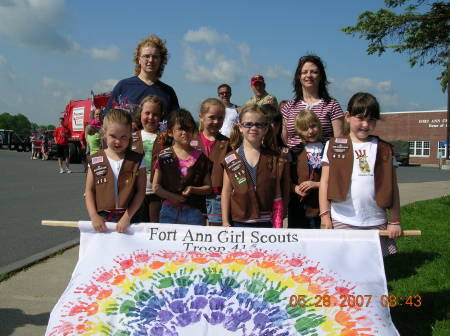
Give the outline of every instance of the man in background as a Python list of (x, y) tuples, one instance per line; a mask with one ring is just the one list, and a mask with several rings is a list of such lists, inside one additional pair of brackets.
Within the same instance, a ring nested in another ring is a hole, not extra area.
[(64, 173), (64, 164), (66, 173), (71, 173), (71, 170), (69, 168), (69, 150), (68, 146), (69, 132), (70, 132), (64, 125), (64, 118), (60, 118), (60, 126), (55, 129), (54, 134), (54, 138), (56, 143), (57, 149), (57, 155), (59, 167), (60, 168), (59, 173)]
[(217, 93), (219, 98), (224, 104), (226, 108), (225, 111), (225, 116), (222, 128), (220, 129), (220, 133), (230, 138), (230, 134), (233, 127), (238, 121), (238, 112), (237, 110), (238, 106), (230, 102), (231, 97), (232, 93), (231, 88), (228, 84), (220, 84), (217, 89)]
[(262, 75), (255, 75), (251, 77), (251, 88), (254, 94), (254, 96), (247, 101), (245, 105), (252, 104), (256, 104), (260, 106), (266, 104), (271, 104), (278, 108), (278, 104), (276, 96), (270, 94), (265, 90), (266, 86), (264, 78)]

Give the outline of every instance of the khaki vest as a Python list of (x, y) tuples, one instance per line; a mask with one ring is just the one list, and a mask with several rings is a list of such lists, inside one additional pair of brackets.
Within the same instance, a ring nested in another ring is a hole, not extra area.
[[(328, 199), (335, 201), (345, 201), (350, 185), (353, 167), (353, 163), (354, 157), (352, 143), (350, 137), (344, 138), (330, 138), (327, 154), (329, 162)], [(394, 168), (392, 163), (393, 157), (393, 153), (392, 146), (388, 143), (378, 138), (377, 152), (374, 171), (375, 199), (378, 206), (382, 208), (391, 208), (393, 203)]]
[[(223, 183), (223, 167), (221, 163), (224, 159), (225, 155), (231, 150), (229, 143), (229, 138), (219, 133), (211, 149), (209, 157), (212, 163), (211, 178), (212, 185), (210, 186), (213, 188), (221, 188)], [(191, 146), (202, 151), (205, 154), (205, 149), (200, 137), (201, 136), (196, 136), (191, 142)]]
[[(102, 150), (88, 157), (88, 162), (94, 178), (96, 207), (98, 211), (110, 211), (117, 208), (116, 207), (114, 196), (114, 175), (104, 150)], [(135, 193), (136, 186), (135, 185), (143, 155), (129, 150), (126, 151), (125, 157), (118, 176), (118, 208), (126, 209)]]
[[(158, 131), (158, 133), (152, 148), (152, 156), (151, 177), (151, 182), (154, 175), (154, 164), (158, 157), (159, 152), (168, 146), (166, 145), (167, 139), (167, 135), (164, 133)], [(141, 136), (141, 130), (133, 133), (132, 136), (132, 142), (131, 149), (136, 152), (143, 154), (144, 150), (143, 149), (143, 144)]]
[[(189, 167), (186, 177), (181, 175), (178, 158), (175, 156), (172, 146), (161, 151), (158, 156), (159, 167), (161, 174), (161, 186), (166, 190), (173, 193), (180, 194), (188, 186), (192, 186), (199, 187), (204, 185), (203, 181), (205, 176), (211, 170), (211, 162), (202, 152), (199, 156), (193, 166)], [(186, 200), (186, 204), (203, 212), (206, 212), (206, 197), (202, 195), (189, 195)]]
[(232, 187), (231, 200), (231, 220), (241, 222), (259, 218), (264, 215), (271, 215), (274, 200), (281, 198), (281, 181), (283, 174), (286, 159), (280, 157), (274, 153), (266, 150), (261, 150), (260, 158), (258, 163), (257, 172), (257, 180), (256, 187), (253, 183), (243, 161), (237, 152), (234, 150), (227, 154), (227, 155), (222, 163), (228, 176)]
[[(297, 168), (298, 184), (306, 181), (310, 181), (319, 182), (321, 177), (321, 168), (316, 168), (312, 169), (311, 176), (310, 175), (308, 160), (306, 151), (304, 146), (302, 150), (297, 157)], [(303, 198), (302, 203), (306, 204), (305, 215), (308, 217), (314, 217), (318, 215), (320, 211), (319, 208), (319, 188), (313, 189)]]

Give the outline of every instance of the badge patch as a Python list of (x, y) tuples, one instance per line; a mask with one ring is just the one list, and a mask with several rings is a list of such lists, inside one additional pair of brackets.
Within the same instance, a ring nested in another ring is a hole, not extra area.
[(234, 153), (230, 155), (226, 157), (225, 156), (225, 161), (227, 164), (231, 162), (232, 161), (237, 159), (235, 154)]
[(102, 176), (106, 175), (107, 171), (107, 167), (102, 165), (100, 165), (94, 168), (94, 172), (96, 176)]
[(102, 184), (107, 182), (107, 179), (105, 178), (102, 178), (98, 179), (96, 183), (98, 184)]
[(92, 163), (93, 165), (98, 163), (102, 163), (103, 161), (103, 156), (98, 156), (100, 157), (96, 157), (92, 158)]
[(345, 143), (345, 145), (348, 141), (348, 139), (346, 138), (336, 138), (335, 141), (337, 143), (341, 143), (341, 144)]
[(342, 145), (343, 144), (339, 144), (337, 145), (333, 145), (332, 147), (333, 151), (340, 153), (344, 152), (350, 147), (346, 146)]

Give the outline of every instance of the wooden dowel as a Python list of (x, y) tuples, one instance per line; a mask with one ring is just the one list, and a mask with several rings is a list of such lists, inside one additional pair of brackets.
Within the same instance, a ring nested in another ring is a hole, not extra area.
[[(402, 236), (421, 236), (421, 230), (406, 230), (402, 232)], [(386, 230), (380, 230), (380, 236), (389, 236), (389, 232)]]
[(49, 226), (64, 227), (78, 227), (78, 222), (76, 221), (64, 221), (46, 220), (42, 220), (41, 223), (41, 225)]
[[(71, 227), (78, 227), (78, 222), (74, 221), (62, 221), (46, 220), (42, 220), (41, 223), (42, 225), (49, 226)], [(402, 236), (421, 236), (421, 231), (419, 230), (407, 230), (403, 231)], [(388, 236), (389, 232), (386, 230), (381, 230), (380, 232), (380, 236)]]

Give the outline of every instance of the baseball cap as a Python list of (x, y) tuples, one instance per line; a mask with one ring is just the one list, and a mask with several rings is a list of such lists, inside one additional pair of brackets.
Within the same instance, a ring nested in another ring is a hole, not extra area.
[(265, 83), (264, 77), (261, 75), (255, 75), (251, 77), (251, 85), (252, 85), (257, 82)]

